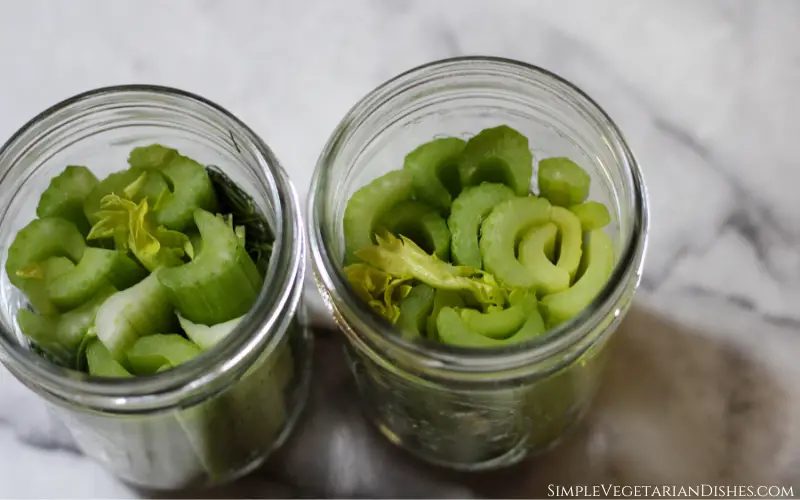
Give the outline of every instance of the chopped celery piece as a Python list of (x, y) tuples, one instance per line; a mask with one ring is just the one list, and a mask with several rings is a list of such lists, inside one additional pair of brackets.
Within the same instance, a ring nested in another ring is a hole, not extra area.
[(98, 339), (94, 339), (88, 343), (86, 350), (86, 361), (88, 369), (90, 375), (99, 377), (116, 378), (125, 378), (133, 376), (118, 362), (114, 359), (109, 351), (103, 343)]
[(191, 341), (178, 334), (157, 334), (139, 338), (127, 352), (128, 364), (136, 375), (151, 375), (163, 370), (165, 366), (169, 368), (173, 368), (190, 360), (200, 354), (202, 350)]
[(436, 209), (429, 205), (421, 202), (408, 200), (400, 202), (393, 207), (377, 224), (378, 228), (391, 233), (405, 236), (416, 243), (428, 253), (432, 253), (442, 260), (448, 260), (450, 255), (450, 231), (445, 220)]
[(582, 248), (582, 236), (581, 223), (577, 216), (568, 210), (559, 206), (553, 206), (551, 212), (551, 219), (558, 227), (560, 234), (560, 242), (557, 262), (556, 266), (568, 272), (571, 278), (574, 278), (581, 260)]
[(178, 155), (170, 160), (160, 171), (168, 180), (172, 189), (160, 200), (158, 205), (154, 207), (156, 223), (174, 231), (184, 231), (192, 227), (194, 223), (193, 214), (195, 210), (201, 209), (215, 213), (218, 207), (213, 185), (204, 166), (188, 157)]
[(520, 263), (516, 257), (517, 244), (527, 231), (533, 227), (548, 222), (551, 215), (551, 205), (544, 198), (528, 197), (510, 199), (496, 205), (481, 225), (480, 246), (485, 270), (493, 274), (498, 281), (506, 286), (514, 288), (531, 289), (536, 287), (537, 281), (535, 273)]
[(95, 327), (97, 335), (117, 361), (123, 362), (127, 350), (141, 337), (158, 333), (173, 331), (177, 328), (177, 321), (170, 302), (168, 291), (160, 282), (156, 274), (152, 274), (132, 287), (115, 293), (104, 302), (97, 313)]
[(65, 257), (76, 263), (80, 260), (86, 247), (85, 240), (73, 222), (58, 217), (46, 217), (34, 220), (18, 233), (9, 248), (5, 269), (11, 283), (25, 294), (35, 310), (42, 314), (54, 314), (58, 310), (47, 295), (45, 280), (34, 272), (42, 262), (52, 257)]
[(538, 310), (534, 307), (530, 312), (527, 319), (520, 329), (510, 336), (503, 339), (496, 339), (485, 336), (470, 329), (456, 310), (446, 307), (438, 314), (437, 325), (441, 342), (451, 345), (465, 347), (490, 348), (524, 342), (545, 333), (545, 325)]
[(538, 184), (540, 191), (540, 195), (546, 198), (554, 205), (566, 207), (582, 203), (587, 199), (589, 192), (591, 179), (588, 173), (570, 159), (563, 157), (547, 158), (539, 162), (538, 179)]
[(63, 172), (51, 179), (49, 186), (41, 196), (36, 211), (38, 217), (61, 217), (74, 223), (82, 234), (86, 235), (91, 227), (83, 211), (83, 203), (90, 192), (99, 182), (92, 172), (84, 166), (67, 166)]
[(437, 322), (437, 318), (440, 311), (445, 307), (458, 308), (464, 307), (465, 303), (463, 298), (458, 292), (436, 288), (435, 292), (432, 310), (427, 320), (426, 331), (426, 335), (429, 340), (439, 341)]
[(536, 306), (536, 294), (516, 291), (510, 295), (511, 306), (502, 310), (484, 313), (471, 309), (463, 309), (459, 311), (461, 317), (468, 329), (483, 336), (498, 339), (508, 338), (521, 328), (532, 311)]
[(168, 185), (165, 179), (158, 171), (139, 168), (130, 168), (119, 172), (112, 173), (95, 186), (86, 198), (84, 205), (84, 212), (91, 226), (97, 224), (102, 218), (100, 212), (104, 210), (103, 199), (107, 196), (112, 194), (131, 201), (137, 204), (146, 198), (150, 206), (154, 206), (157, 202), (168, 190)]
[(373, 243), (373, 233), (379, 220), (395, 205), (400, 202), (411, 198), (413, 190), (411, 174), (403, 170), (389, 172), (357, 190), (349, 200), (344, 213), (343, 227), (345, 243), (345, 265), (356, 261), (355, 252), (369, 246)]
[(68, 310), (78, 306), (93, 296), (103, 287), (110, 283), (118, 289), (125, 289), (146, 278), (146, 271), (124, 253), (118, 251), (95, 248), (87, 248), (77, 266), (52, 278), (47, 277), (46, 282), (47, 291), (53, 303), (61, 310)]
[(192, 322), (207, 325), (213, 325), (231, 320), (247, 313), (252, 306), (260, 292), (263, 279), (254, 263), (245, 250), (241, 247), (235, 234), (225, 222), (214, 215), (203, 210), (196, 210), (194, 214), (195, 223), (202, 237), (202, 247), (191, 262), (175, 267), (161, 269), (154, 274), (167, 290), (171, 301), (182, 316)]
[(59, 364), (69, 367), (77, 367), (78, 359), (80, 354), (79, 347), (90, 328), (94, 324), (97, 312), (104, 301), (117, 290), (111, 285), (105, 285), (94, 296), (78, 307), (61, 315), (47, 316), (40, 315), (26, 309), (18, 310), (17, 317), (19, 326), (25, 336), (33, 341), (49, 354), (59, 360)]
[(581, 265), (585, 269), (579, 279), (567, 290), (543, 297), (540, 303), (541, 310), (550, 327), (554, 327), (568, 320), (585, 309), (603, 288), (606, 284), (613, 270), (614, 264), (614, 256), (613, 241), (601, 228), (587, 234), (586, 249), (584, 253), (584, 261)]
[(459, 168), (460, 179), (463, 186), (478, 185), (485, 181), (502, 183), (508, 185), (517, 196), (526, 196), (530, 193), (532, 172), (532, 154), (529, 148), (528, 139), (517, 131), (507, 126), (503, 125), (497, 127), (485, 129), (470, 139), (465, 146)]
[(458, 192), (460, 182), (458, 178), (458, 164), (466, 143), (461, 139), (452, 137), (433, 140), (418, 147), (407, 155), (404, 162), (404, 169), (413, 175), (413, 187), (417, 198), (435, 207), (441, 211), (449, 210), (452, 200), (452, 196)]
[(192, 342), (202, 349), (206, 350), (211, 348), (230, 334), (245, 316), (241, 316), (228, 321), (210, 326), (194, 323), (183, 317), (182, 315), (178, 314), (178, 319), (181, 327)]
[(604, 204), (594, 201), (588, 201), (582, 204), (570, 206), (569, 210), (579, 218), (583, 232), (589, 232), (603, 227), (611, 222), (611, 217), (608, 209)]
[(128, 162), (131, 167), (148, 169), (149, 168), (158, 168), (165, 165), (178, 155), (177, 150), (158, 144), (152, 144), (147, 146), (142, 146), (134, 148), (129, 155)]
[(432, 287), (457, 291), (461, 290), (470, 293), (478, 304), (485, 306), (505, 304), (505, 292), (494, 280), (491, 276), (479, 270), (465, 266), (454, 266), (426, 253), (410, 240), (402, 236), (398, 238), (388, 233), (383, 236), (378, 236), (378, 243), (358, 251), (355, 255), (368, 264), (394, 277), (416, 279)]
[(514, 197), (514, 192), (508, 187), (502, 184), (490, 183), (482, 183), (481, 185), (466, 188), (453, 202), (448, 220), (448, 225), (452, 235), (451, 253), (455, 264), (468, 266), (476, 268), (482, 268), (482, 259), (479, 247), (479, 230), (481, 222), (491, 211), (495, 205)]
[(413, 287), (401, 303), (400, 308), (400, 315), (397, 322), (398, 327), (400, 328), (402, 337), (407, 339), (412, 340), (422, 337), (425, 333), (426, 321), (432, 309), (434, 298), (434, 290), (430, 287), (424, 284), (420, 284)]
[(554, 223), (547, 223), (541, 226), (535, 227), (526, 233), (519, 245), (519, 260), (521, 264), (530, 270), (536, 281), (535, 288), (540, 296), (567, 290), (570, 284), (570, 276), (567, 271), (553, 264), (554, 252), (558, 228)]

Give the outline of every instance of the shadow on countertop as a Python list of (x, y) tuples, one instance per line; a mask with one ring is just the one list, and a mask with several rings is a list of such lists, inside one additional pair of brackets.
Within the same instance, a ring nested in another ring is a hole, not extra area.
[(771, 373), (744, 352), (700, 331), (693, 331), (637, 306), (633, 308), (612, 340), (609, 363), (592, 409), (579, 427), (572, 431), (557, 448), (546, 454), (502, 471), (467, 474), (445, 471), (421, 463), (385, 440), (362, 416), (343, 357), (338, 333), (321, 332), (317, 343), (313, 390), (304, 418), (288, 442), (262, 471), (229, 486), (215, 490), (182, 492), (174, 498), (272, 498), (285, 497), (382, 498), (547, 498), (550, 485), (634, 484), (639, 485), (759, 484), (793, 486), (800, 495), (797, 461), (799, 451), (784, 439), (785, 430), (793, 426), (789, 402), (800, 398), (789, 396)]

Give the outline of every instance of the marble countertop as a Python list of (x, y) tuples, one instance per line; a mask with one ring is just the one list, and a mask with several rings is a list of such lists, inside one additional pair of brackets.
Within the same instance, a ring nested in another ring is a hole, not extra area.
[[(584, 425), (553, 453), (508, 471), (471, 477), (438, 476), (431, 482), (454, 480), (484, 496), (544, 496), (550, 483), (680, 484), (723, 483), (785, 485), (800, 493), (800, 198), (795, 197), (800, 174), (794, 154), (800, 131), (800, 3), (795, 0), (748, 1), (577, 1), (427, 2), (423, 0), (177, 2), (78, 0), (67, 2), (20, 0), (0, 2), (0, 137), (5, 138), (42, 109), (66, 97), (94, 87), (125, 83), (156, 83), (183, 88), (208, 97), (236, 113), (271, 145), (304, 197), (317, 155), (336, 123), (356, 100), (382, 81), (414, 65), (455, 55), (482, 54), (516, 58), (548, 68), (581, 86), (605, 108), (626, 134), (644, 169), (651, 197), (652, 229), (644, 279), (633, 310), (621, 327), (600, 395)], [(135, 497), (141, 494), (116, 481), (91, 462), (47, 439), (47, 424), (35, 420), (30, 395), (0, 367), (0, 498)], [(333, 365), (331, 378), (344, 393), (339, 408), (320, 408), (316, 400), (301, 436), (314, 433), (313, 422), (354, 411), (348, 379)], [(346, 481), (328, 474), (301, 488), (341, 496), (364, 492), (356, 479)], [(289, 495), (258, 473), (220, 495)], [(421, 465), (405, 460), (398, 476), (414, 477)], [(400, 488), (399, 497), (417, 494)], [(367, 453), (353, 467), (372, 459)]]

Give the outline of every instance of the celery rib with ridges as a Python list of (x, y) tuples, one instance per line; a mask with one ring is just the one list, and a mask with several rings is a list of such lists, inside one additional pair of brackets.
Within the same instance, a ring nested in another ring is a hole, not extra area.
[(453, 260), (456, 264), (478, 268), (482, 268), (482, 258), (479, 247), (479, 231), (481, 222), (491, 211), (494, 206), (515, 196), (512, 189), (502, 184), (492, 183), (484, 183), (480, 185), (467, 188), (453, 201), (450, 215), (448, 219), (448, 224), (452, 237), (451, 249)]
[(418, 198), (444, 212), (449, 210), (452, 201), (452, 197), (460, 188), (460, 182), (458, 176), (458, 163), (466, 142), (460, 138), (448, 137), (433, 140), (418, 147), (406, 156), (404, 162), (404, 169), (413, 175), (413, 184), (415, 193)]
[(227, 321), (246, 314), (254, 303), (261, 289), (262, 278), (255, 264), (241, 245), (234, 231), (220, 218), (203, 210), (195, 210), (194, 220), (202, 239), (201, 250), (191, 262), (175, 267), (162, 269), (156, 272), (159, 281), (165, 287), (174, 306), (183, 317), (195, 323), (213, 325)]

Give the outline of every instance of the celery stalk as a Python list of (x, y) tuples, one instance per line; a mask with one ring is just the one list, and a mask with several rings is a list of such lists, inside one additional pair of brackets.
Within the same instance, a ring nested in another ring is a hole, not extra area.
[(202, 352), (200, 348), (189, 340), (178, 334), (157, 334), (139, 338), (133, 346), (128, 350), (127, 355), (128, 364), (136, 375), (150, 375), (169, 368), (173, 368), (193, 358)]
[(83, 211), (83, 204), (90, 191), (100, 182), (89, 169), (83, 166), (67, 166), (62, 173), (51, 179), (49, 186), (40, 197), (36, 212), (38, 217), (47, 217), (52, 216), (61, 217), (74, 223), (83, 235), (87, 234), (90, 228), (89, 223)]
[(109, 351), (99, 339), (95, 339), (90, 341), (86, 348), (86, 361), (90, 375), (101, 377), (118, 378), (125, 378), (132, 376), (119, 362), (114, 359)]

